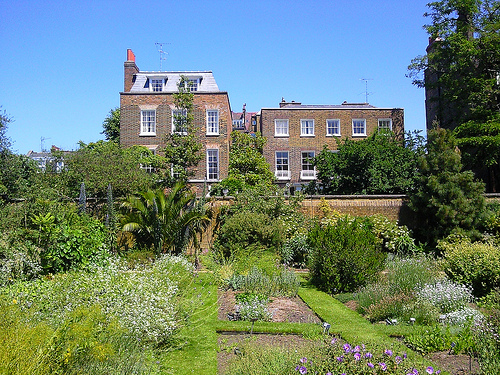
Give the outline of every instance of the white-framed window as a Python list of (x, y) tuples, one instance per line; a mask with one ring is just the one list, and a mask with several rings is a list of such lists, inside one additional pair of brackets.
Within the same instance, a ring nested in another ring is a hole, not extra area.
[(384, 118), (386, 119), (378, 119), (378, 130), (392, 131), (392, 119), (388, 118)]
[(217, 110), (207, 110), (206, 113), (207, 122), (206, 127), (207, 131), (207, 135), (219, 135), (219, 111)]
[[(140, 168), (146, 171), (146, 173), (153, 173), (157, 170), (150, 164), (142, 164), (141, 162), (140, 167)], [(151, 153), (154, 155), (156, 155), (156, 148), (150, 148)], [(144, 158), (149, 156), (149, 154), (147, 153), (143, 153), (142, 156)]]
[(352, 122), (352, 132), (353, 136), (366, 136), (366, 120), (364, 119), (353, 119)]
[(163, 79), (151, 79), (150, 85), (151, 91), (155, 92), (159, 92), (163, 91)]
[(301, 136), (314, 136), (314, 120), (312, 119), (302, 119), (301, 122)]
[(288, 151), (276, 151), (275, 155), (275, 159), (276, 165), (275, 175), (278, 180), (285, 180), (290, 179), (289, 160), (289, 155)]
[(232, 121), (233, 127), (233, 128), (238, 129), (244, 129), (245, 127), (244, 120), (242, 119), (237, 119)]
[(140, 135), (156, 135), (156, 110), (142, 110), (141, 113), (141, 122)]
[(187, 133), (187, 110), (185, 109), (175, 109), (173, 110), (172, 111), (172, 133), (177, 133), (182, 135), (186, 135)]
[(326, 121), (326, 135), (329, 136), (339, 136), (341, 135), (340, 130), (340, 120), (338, 119), (329, 119), (327, 120)]
[(198, 91), (199, 85), (201, 81), (201, 79), (199, 78), (186, 78), (184, 81), (184, 87), (188, 89), (189, 89), (190, 92), (194, 92)]
[(315, 168), (313, 164), (313, 160), (315, 156), (315, 152), (313, 151), (302, 151), (301, 154), (301, 179), (306, 180), (311, 180), (316, 178), (316, 173)]
[(219, 180), (219, 150), (217, 149), (207, 149), (207, 155), (206, 153), (207, 163), (207, 179), (210, 180)]
[(278, 137), (284, 137), (289, 136), (289, 120), (287, 119), (276, 119), (274, 120), (275, 126), (275, 136)]

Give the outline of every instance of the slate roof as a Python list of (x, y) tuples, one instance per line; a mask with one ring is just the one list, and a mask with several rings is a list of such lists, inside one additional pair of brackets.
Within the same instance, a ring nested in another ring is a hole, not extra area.
[(185, 71), (169, 72), (162, 71), (158, 72), (138, 72), (135, 76), (135, 81), (130, 91), (131, 93), (152, 92), (147, 84), (148, 79), (166, 79), (166, 83), (162, 92), (172, 93), (177, 91), (177, 86), (182, 74), (189, 79), (201, 79), (196, 92), (200, 93), (207, 92), (220, 92), (219, 88), (211, 71)]

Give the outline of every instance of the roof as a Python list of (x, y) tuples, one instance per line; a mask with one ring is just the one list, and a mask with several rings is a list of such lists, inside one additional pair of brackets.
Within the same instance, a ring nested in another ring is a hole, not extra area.
[(333, 109), (337, 110), (368, 109), (396, 109), (394, 108), (382, 108), (376, 107), (368, 103), (349, 103), (345, 101), (339, 105), (305, 105), (295, 101), (287, 102), (283, 99), (278, 108), (274, 107), (262, 108), (264, 110), (274, 110), (278, 109), (282, 110), (293, 109), (319, 109), (317, 110), (326, 109), (324, 110)]
[(163, 71), (153, 72), (146, 72), (140, 71), (135, 76), (135, 81), (130, 91), (135, 93), (146, 92), (151, 92), (151, 91), (148, 85), (148, 80), (153, 79), (162, 79), (166, 80), (165, 85), (162, 91), (163, 92), (171, 93), (179, 91), (177, 86), (182, 76), (184, 76), (188, 79), (199, 80), (199, 83), (196, 92), (218, 92), (220, 91), (213, 75), (212, 71), (175, 71), (167, 72)]

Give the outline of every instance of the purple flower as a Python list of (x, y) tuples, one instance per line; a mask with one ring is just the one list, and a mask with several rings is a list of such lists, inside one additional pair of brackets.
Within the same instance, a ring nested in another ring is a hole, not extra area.
[(345, 357), (342, 356), (338, 356), (340, 357), (336, 357), (336, 360), (339, 362), (343, 362), (343, 358)]
[(331, 341), (331, 342), (332, 345), (336, 344), (338, 340), (336, 340), (338, 339), (334, 337)]
[(347, 353), (351, 352), (351, 346), (349, 344), (345, 344), (344, 343), (343, 348), (346, 354)]
[(400, 356), (396, 356), (395, 359), (396, 364), (398, 364), (402, 362), (403, 360), (404, 359)]
[(300, 359), (300, 362), (303, 363), (307, 363), (307, 359), (308, 358), (304, 357)]
[(387, 349), (383, 352), (388, 356), (392, 356), (393, 352), (391, 350)]
[(373, 364), (370, 362), (368, 362), (367, 365), (368, 367), (373, 368), (374, 368), (374, 364)]
[(372, 353), (368, 352), (365, 354), (365, 358), (372, 358), (373, 357)]
[(324, 375), (332, 375), (332, 373), (330, 372), (328, 372)]
[(387, 365), (383, 362), (378, 364), (380, 365), (379, 366), (381, 367), (382, 371), (386, 371), (387, 369)]
[(356, 347), (355, 345), (353, 352), (355, 352), (356, 353), (361, 351), (361, 349), (359, 345), (357, 345)]
[(358, 352), (354, 354), (354, 357), (356, 361), (359, 361), (361, 358), (361, 354)]
[(295, 371), (299, 371), (300, 367), (300, 365), (297, 365), (295, 369)]
[(302, 366), (299, 368), (299, 373), (302, 375), (306, 374), (307, 372), (307, 371), (306, 367)]
[(426, 372), (429, 374), (433, 374), (434, 372), (434, 370), (432, 366), (430, 366), (426, 368)]

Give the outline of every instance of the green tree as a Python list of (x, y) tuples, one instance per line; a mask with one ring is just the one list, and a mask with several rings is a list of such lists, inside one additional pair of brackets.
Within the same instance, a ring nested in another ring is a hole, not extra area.
[(25, 197), (33, 184), (36, 176), (37, 167), (34, 161), (23, 155), (18, 155), (13, 153), (10, 148), (10, 141), (6, 134), (8, 125), (12, 120), (5, 111), (0, 112), (0, 201), (7, 201), (12, 199)]
[(172, 186), (177, 182), (187, 182), (189, 178), (194, 175), (193, 167), (199, 164), (202, 158), (201, 152), (203, 145), (198, 141), (194, 124), (193, 107), (193, 101), (194, 95), (190, 90), (189, 81), (186, 77), (181, 76), (177, 92), (173, 94), (173, 100), (175, 108), (173, 121), (175, 130), (165, 136), (166, 145), (163, 151), (165, 155), (162, 167), (164, 172), (163, 180), (167, 186)]
[(240, 192), (247, 188), (254, 188), (262, 190), (266, 190), (272, 187), (275, 179), (270, 167), (263, 154), (263, 150), (266, 140), (260, 133), (253, 134), (249, 134), (236, 131), (231, 132), (231, 145), (229, 159), (229, 164), (228, 177), (222, 181), (212, 189), (211, 195), (221, 195), (222, 191), (226, 189), (230, 195)]
[(99, 142), (87, 144), (80, 143), (80, 148), (72, 154), (65, 156), (65, 170), (59, 175), (50, 176), (53, 180), (64, 184), (59, 188), (68, 196), (74, 198), (78, 196), (80, 184), (85, 183), (87, 196), (104, 201), (106, 199), (108, 184), (112, 185), (115, 196), (122, 197), (137, 191), (148, 189), (152, 183), (152, 179), (150, 175), (140, 168), (140, 164), (148, 164), (153, 156), (147, 148), (140, 146), (134, 146), (122, 149), (116, 142), (97, 141)]
[(163, 189), (150, 190), (129, 196), (121, 205), (122, 215), (120, 222), (122, 231), (133, 233), (138, 245), (154, 249), (156, 253), (167, 252), (177, 254), (181, 253), (194, 238), (199, 235), (204, 223), (208, 223), (209, 219), (206, 211), (200, 210), (196, 205), (196, 199), (193, 193), (185, 189), (185, 184), (177, 183), (166, 195)]
[(457, 143), (463, 154), (463, 163), (465, 168), (473, 170), (477, 177), (481, 178), (487, 184), (487, 191), (496, 192), (499, 190), (500, 182), (500, 115), (487, 121), (478, 121), (472, 120), (460, 125), (454, 130), (454, 134), (457, 139)]
[(500, 108), (500, 87), (498, 81), (498, 74), (500, 70), (500, 2), (496, 0), (442, 0), (428, 3), (429, 11), (425, 15), (433, 21), (425, 27), (432, 43), (428, 48), (426, 56), (419, 56), (412, 61), (409, 74), (415, 85), (431, 90), (439, 90), (439, 94), (433, 99), (438, 107), (438, 126), (452, 129), (470, 120), (484, 121), (496, 115)]
[(407, 193), (415, 188), (415, 182), (418, 176), (417, 160), (423, 149), (422, 139), (417, 133), (407, 134), (405, 140), (390, 133), (378, 132), (364, 140), (345, 139), (338, 142), (337, 152), (331, 152), (326, 146), (316, 158), (314, 162), (317, 169), (317, 175), (321, 183), (323, 193), (328, 194), (396, 194)]
[(104, 130), (100, 133), (104, 134), (107, 141), (111, 141), (115, 142), (119, 144), (120, 142), (120, 107), (115, 107), (117, 108), (112, 109), (108, 115), (105, 119), (102, 125)]
[(462, 171), (462, 167), (460, 151), (456, 146), (456, 141), (450, 131), (443, 129), (435, 129), (428, 132), (427, 153), (420, 158), (420, 170), (422, 174), (414, 191), (410, 193), (410, 207), (414, 212), (417, 220), (415, 233), (420, 241), (426, 242), (430, 245), (435, 245), (438, 240), (446, 237), (455, 231), (462, 231), (472, 236), (479, 226), (484, 212), (485, 204), (483, 195), (484, 191), (484, 184), (475, 180), (472, 171)]
[(458, 144), (462, 151), (464, 166), (474, 171), (479, 178), (486, 182), (488, 191), (497, 192), (500, 185), (500, 173), (498, 165), (498, 151), (500, 147), (500, 137), (497, 137), (500, 105), (500, 2), (496, 0), (442, 0), (428, 3), (429, 11), (426, 15), (432, 22), (425, 26), (431, 41), (426, 55), (415, 58), (409, 67), (413, 83), (430, 93), (429, 105), (436, 110), (435, 117), (439, 127), (454, 129)]

